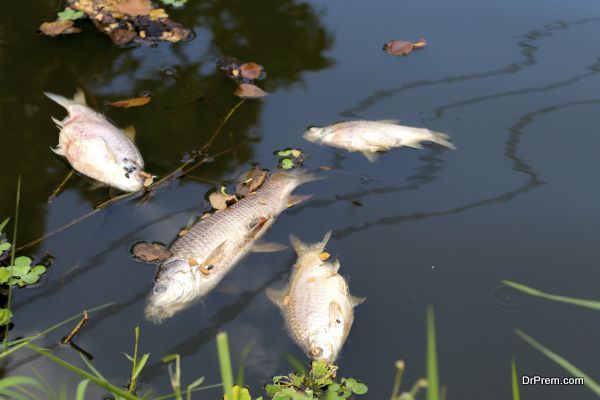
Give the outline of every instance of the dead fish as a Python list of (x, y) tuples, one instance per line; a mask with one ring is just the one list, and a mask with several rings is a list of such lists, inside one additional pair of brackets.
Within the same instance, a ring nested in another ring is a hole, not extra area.
[(278, 215), (288, 207), (304, 200), (311, 196), (295, 196), (291, 194), (295, 188), (304, 183), (321, 178), (312, 174), (298, 170), (291, 172), (278, 171), (270, 175), (262, 186), (252, 195), (244, 198), (225, 209), (216, 212), (196, 222), (185, 235), (178, 237), (169, 248), (173, 255), (162, 263), (159, 267), (152, 291), (148, 297), (145, 313), (147, 319), (159, 322), (192, 304), (211, 291), (236, 264), (256, 245), (258, 240), (274, 222)]
[(435, 132), (425, 128), (418, 128), (399, 125), (397, 120), (366, 121), (364, 120), (339, 122), (332, 125), (321, 127), (309, 127), (303, 136), (307, 140), (315, 143), (348, 150), (352, 152), (357, 151), (361, 152), (371, 161), (376, 161), (379, 152), (386, 151), (396, 147), (409, 147), (417, 149), (422, 148), (421, 142), (433, 142), (448, 148), (454, 149), (455, 147), (450, 140), (449, 136), (443, 133)]
[(83, 92), (79, 89), (72, 100), (59, 95), (43, 92), (47, 97), (67, 109), (69, 115), (62, 120), (51, 117), (60, 130), (58, 147), (50, 149), (55, 153), (66, 158), (75, 170), (106, 185), (128, 192), (137, 191), (143, 189), (145, 175), (143, 175), (144, 162), (140, 153), (133, 141), (127, 136), (125, 132), (114, 125), (104, 116), (87, 106)]
[(266, 294), (282, 311), (288, 329), (295, 341), (307, 354), (312, 360), (323, 360), (330, 364), (336, 359), (347, 337), (353, 322), (353, 308), (357, 305), (362, 303), (365, 299), (351, 296), (346, 281), (338, 272), (340, 265), (339, 260), (328, 262), (324, 261), (322, 254), (331, 235), (329, 231), (320, 243), (310, 245), (303, 243), (294, 236), (290, 236), (290, 240), (298, 256), (298, 260), (293, 267), (293, 271), (286, 288), (281, 290), (267, 289)]

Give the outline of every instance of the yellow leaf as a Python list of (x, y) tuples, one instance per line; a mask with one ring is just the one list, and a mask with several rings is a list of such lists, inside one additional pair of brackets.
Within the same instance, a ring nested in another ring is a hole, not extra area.
[(301, 153), (302, 154), (301, 150), (295, 149), (291, 150), (291, 152), (292, 156), (296, 158), (300, 157)]

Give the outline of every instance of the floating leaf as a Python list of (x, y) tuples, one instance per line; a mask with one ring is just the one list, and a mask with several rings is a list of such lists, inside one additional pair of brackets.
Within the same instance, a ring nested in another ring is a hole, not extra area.
[(68, 7), (62, 11), (57, 14), (58, 16), (58, 21), (74, 20), (82, 18), (86, 15), (81, 11), (74, 10)]
[(137, 107), (142, 106), (147, 104), (151, 102), (151, 97), (149, 96), (144, 96), (140, 97), (124, 100), (117, 101), (113, 102), (108, 102), (107, 105), (109, 105), (113, 107), (124, 108)]
[(20, 267), (29, 267), (31, 264), (32, 260), (28, 257), (24, 256), (20, 256), (20, 257), (15, 258), (14, 263), (15, 266)]
[(46, 272), (47, 268), (43, 265), (36, 265), (36, 266), (32, 268), (31, 272), (35, 273), (36, 275), (40, 275)]
[(291, 152), (292, 156), (296, 158), (298, 158), (302, 155), (302, 151), (298, 149), (292, 149)]
[(254, 168), (247, 173), (241, 176), (236, 187), (236, 194), (243, 197), (248, 195), (256, 191), (263, 184), (265, 180), (267, 175), (267, 171), (262, 169)]
[(287, 158), (285, 158), (281, 160), (280, 164), (283, 169), (290, 169), (294, 167), (294, 163), (291, 159)]
[(71, 20), (59, 20), (51, 22), (46, 22), (42, 23), (39, 29), (42, 33), (48, 36), (56, 36), (62, 34), (69, 34), (81, 32), (79, 28), (74, 27), (74, 22)]
[(138, 242), (132, 247), (131, 252), (134, 258), (144, 262), (153, 263), (159, 263), (167, 259), (172, 256), (171, 251), (166, 248), (163, 244), (158, 243)]
[(281, 156), (287, 156), (291, 155), (292, 151), (291, 149), (285, 149), (287, 150), (282, 150), (277, 152), (276, 155)]
[(252, 80), (261, 78), (264, 73), (264, 67), (256, 63), (252, 62), (248, 62), (241, 65), (239, 69), (242, 77)]
[(39, 279), (39, 275), (32, 272), (30, 272), (26, 274), (21, 276), (22, 281), (26, 284), (31, 284), (36, 283)]
[(383, 45), (383, 50), (387, 52), (388, 54), (398, 56), (402, 55), (406, 55), (412, 52), (415, 47), (413, 43), (408, 41), (392, 40)]
[(208, 199), (211, 205), (214, 209), (221, 210), (226, 208), (237, 201), (237, 197), (233, 195), (229, 195), (225, 193), (224, 188), (221, 189), (221, 190), (210, 193)]
[(149, 15), (153, 8), (149, 0), (122, 0), (117, 3), (115, 8), (118, 12), (132, 16)]
[(11, 244), (7, 242), (2, 242), (4, 243), (0, 243), (0, 253), (1, 253), (11, 248)]
[(241, 98), (257, 98), (264, 97), (269, 94), (257, 86), (252, 84), (246, 83), (240, 83), (237, 88), (233, 94)]

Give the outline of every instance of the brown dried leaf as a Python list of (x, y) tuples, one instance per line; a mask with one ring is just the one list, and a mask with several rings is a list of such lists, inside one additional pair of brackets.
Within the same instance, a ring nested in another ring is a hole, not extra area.
[(234, 94), (235, 95), (241, 98), (258, 98), (263, 97), (269, 94), (263, 90), (255, 85), (246, 83), (242, 83), (238, 85), (238, 86)]
[(406, 41), (395, 40), (391, 40), (383, 46), (383, 50), (387, 52), (388, 54), (397, 56), (402, 55), (406, 55), (412, 52), (415, 46), (412, 42)]
[(240, 196), (246, 196), (256, 191), (264, 182), (267, 175), (267, 171), (257, 168), (253, 168), (247, 173), (242, 175), (238, 181), (236, 188), (236, 193)]
[(151, 11), (150, 10), (149, 16), (152, 21), (155, 21), (162, 18), (168, 18), (168, 15), (163, 8), (158, 8)]
[(221, 191), (217, 191), (210, 194), (208, 199), (211, 205), (214, 209), (221, 210), (227, 208), (231, 204), (235, 203), (237, 200), (236, 196), (226, 194), (222, 189)]
[(157, 243), (139, 242), (134, 245), (131, 250), (133, 257), (141, 261), (152, 263), (159, 263), (167, 259), (173, 255), (163, 244)]
[(150, 0), (120, 0), (115, 6), (116, 11), (125, 14), (132, 16), (149, 15), (153, 9)]
[(62, 34), (68, 34), (81, 32), (81, 29), (74, 27), (74, 21), (70, 20), (59, 20), (51, 22), (46, 22), (42, 23), (39, 29), (42, 33), (48, 36), (56, 36)]
[(109, 105), (115, 107), (124, 108), (137, 107), (142, 106), (147, 104), (151, 101), (151, 97), (149, 96), (145, 96), (147, 97), (140, 97), (124, 100), (106, 103)]
[(253, 79), (258, 79), (262, 75), (264, 71), (264, 67), (256, 63), (252, 62), (241, 64), (240, 69), (241, 76), (245, 78), (255, 80)]

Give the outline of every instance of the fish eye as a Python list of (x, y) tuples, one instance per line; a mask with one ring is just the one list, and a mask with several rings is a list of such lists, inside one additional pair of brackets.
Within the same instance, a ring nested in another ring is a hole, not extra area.
[(154, 285), (153, 291), (158, 294), (163, 293), (167, 290), (167, 288), (166, 286), (161, 284), (156, 284), (158, 285)]

